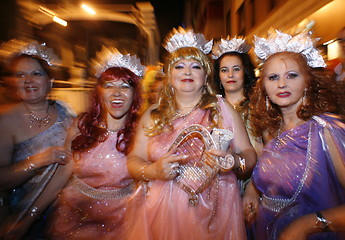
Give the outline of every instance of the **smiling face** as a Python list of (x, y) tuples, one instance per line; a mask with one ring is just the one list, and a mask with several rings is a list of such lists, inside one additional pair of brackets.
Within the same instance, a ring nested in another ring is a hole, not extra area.
[(297, 108), (301, 105), (304, 92), (307, 86), (307, 80), (308, 76), (301, 65), (294, 56), (295, 56), (295, 53), (280, 53), (271, 56), (264, 64), (263, 74), (263, 85), (270, 100), (281, 108)]
[(171, 70), (171, 85), (173, 86), (177, 93), (194, 93), (201, 94), (203, 88), (206, 83), (206, 79), (207, 77), (206, 72), (199, 61), (192, 59), (181, 59), (174, 64)]
[(131, 107), (133, 101), (133, 97), (134, 91), (132, 86), (128, 82), (123, 79), (103, 79), (101, 87), (101, 95), (103, 99), (104, 107), (108, 115), (115, 119), (121, 119), (125, 117), (128, 113), (128, 112)]
[(223, 87), (225, 92), (230, 92), (228, 93), (241, 91), (243, 90), (244, 76), (244, 68), (240, 58), (237, 56), (233, 56), (229, 55), (222, 58), (219, 65), (220, 65), (219, 76)]
[(19, 97), (24, 101), (33, 103), (45, 100), (47, 95), (50, 90), (51, 86), (51, 82), (47, 74), (38, 61), (38, 60), (28, 57), (23, 57), (18, 60), (14, 66), (14, 75), (16, 80), (17, 90)]

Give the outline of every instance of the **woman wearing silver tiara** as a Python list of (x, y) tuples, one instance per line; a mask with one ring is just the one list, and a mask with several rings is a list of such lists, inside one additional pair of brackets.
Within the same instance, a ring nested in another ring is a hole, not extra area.
[[(221, 39), (213, 45), (212, 54), (212, 58), (215, 59), (214, 66), (214, 80), (217, 87), (218, 93), (222, 95), (240, 114), (244, 123), (245, 123), (250, 140), (258, 155), (260, 155), (263, 146), (261, 138), (254, 138), (251, 133), (249, 119), (249, 101), (250, 103), (249, 95), (256, 82), (257, 79), (254, 72), (254, 67), (248, 53), (250, 46), (246, 44), (245, 40), (241, 38), (235, 38), (231, 39)], [(242, 172), (239, 172), (239, 177), (245, 180), (251, 175), (241, 176)], [(241, 181), (240, 180), (241, 190), (244, 190), (245, 182)], [(253, 167), (255, 163), (250, 163)]]
[(206, 55), (211, 50), (212, 41), (207, 43), (203, 35), (179, 28), (173, 31), (166, 44), (166, 48), (169, 52), (164, 69), (165, 75), (163, 93), (160, 97), (157, 105), (152, 106), (144, 114), (138, 126), (133, 151), (129, 154), (128, 168), (131, 175), (142, 182), (129, 206), (129, 218), (130, 226), (128, 239), (155, 239), (159, 240), (176, 239), (245, 239), (244, 222), (236, 175), (232, 170), (241, 166), (243, 171), (248, 171), (239, 159), (246, 159), (250, 162), (256, 158), (255, 152), (249, 141), (245, 128), (238, 113), (224, 100), (216, 97), (210, 80), (211, 74), (211, 65)]
[(264, 60), (261, 76), (255, 87), (251, 101), (251, 122), (257, 136), (263, 137), (266, 144), (253, 172), (251, 183), (247, 186), (244, 198), (244, 211), (248, 221), (254, 221), (255, 239), (345, 239), (345, 235), (336, 233), (345, 230), (345, 135), (345, 126), (338, 114), (341, 112), (334, 84), (325, 75), (322, 68), (326, 66), (320, 54), (313, 46), (312, 39), (305, 32), (293, 37), (277, 30), (276, 34), (267, 39), (255, 37), (255, 52), (260, 59)]
[(31, 237), (42, 237), (46, 215), (50, 212), (47, 208), (56, 197), (59, 192), (54, 190), (59, 185), (64, 184), (69, 175), (63, 175), (65, 164), (69, 161), (70, 153), (63, 147), (69, 126), (73, 120), (73, 116), (61, 103), (46, 99), (52, 84), (52, 68), (57, 62), (57, 57), (51, 50), (35, 42), (22, 44), (16, 41), (9, 41), (6, 46), (11, 46), (10, 50), (3, 46), (4, 51), (9, 50), (9, 67), (12, 72), (20, 102), (15, 104), (0, 116), (0, 129), (1, 133), (0, 144), (0, 190), (3, 194), (0, 198), (1, 208), (9, 207), (9, 214), (6, 219), (1, 221), (1, 233), (5, 239), (18, 239), (24, 236)]
[(92, 101), (89, 111), (80, 115), (71, 128), (70, 133), (72, 140), (69, 144), (73, 152), (74, 165), (72, 178), (61, 193), (58, 199), (50, 230), (51, 234), (50, 239), (124, 239), (123, 234), (126, 230), (126, 224), (124, 220), (128, 200), (134, 187), (134, 182), (127, 170), (127, 155), (129, 151), (141, 103), (140, 78), (144, 73), (144, 67), (140, 64), (140, 60), (134, 56), (124, 55), (115, 49), (103, 48), (96, 58), (95, 63), (96, 76), (98, 80), (92, 96)]

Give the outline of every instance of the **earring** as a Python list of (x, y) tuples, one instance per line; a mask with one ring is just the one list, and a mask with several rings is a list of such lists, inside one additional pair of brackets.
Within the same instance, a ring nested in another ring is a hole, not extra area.
[(306, 96), (307, 88), (306, 90), (305, 88), (304, 93), (302, 100), (302, 106), (306, 106), (307, 102), (307, 97)]
[(205, 84), (203, 87), (202, 93), (205, 94), (207, 92), (207, 88)]
[(171, 85), (170, 88), (173, 95), (176, 93), (173, 91), (175, 91), (173, 87)]
[(270, 105), (268, 96), (266, 96), (266, 108), (267, 112), (269, 109), (269, 105)]

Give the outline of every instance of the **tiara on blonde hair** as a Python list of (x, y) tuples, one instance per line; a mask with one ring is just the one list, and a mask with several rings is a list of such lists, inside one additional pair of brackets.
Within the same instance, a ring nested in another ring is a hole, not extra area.
[(46, 47), (46, 43), (40, 44), (35, 41), (29, 42), (17, 39), (13, 39), (7, 42), (6, 42), (1, 45), (0, 55), (10, 59), (24, 54), (27, 55), (31, 56), (35, 56), (45, 61), (50, 66), (55, 66), (60, 65), (61, 62), (59, 58), (54, 52), (51, 48)]
[(226, 39), (221, 38), (220, 41), (219, 41), (213, 45), (212, 52), (212, 59), (217, 59), (223, 54), (227, 52), (247, 53), (251, 47), (251, 46), (247, 44), (244, 38), (238, 38), (234, 37), (234, 38), (230, 40), (228, 36)]
[(203, 52), (204, 54), (208, 54), (211, 50), (212, 48), (213, 40), (207, 42), (203, 34), (198, 33), (194, 33), (192, 29), (189, 29), (185, 30), (184, 28), (180, 27), (177, 29), (173, 29), (166, 39), (166, 43), (164, 47), (170, 53), (175, 51), (180, 48), (187, 47), (192, 47), (197, 48)]
[(276, 30), (273, 34), (266, 39), (255, 36), (254, 45), (254, 52), (260, 59), (265, 61), (270, 55), (280, 52), (292, 52), (299, 53), (305, 57), (308, 65), (313, 68), (320, 67), (326, 67), (325, 61), (319, 52), (314, 46), (313, 41), (307, 32), (303, 32), (297, 35), (293, 36)]
[(136, 75), (140, 77), (144, 76), (145, 71), (145, 67), (141, 64), (140, 59), (135, 56), (137, 55), (132, 55), (128, 54), (124, 55), (119, 52), (118, 49), (114, 48), (108, 48), (104, 46), (103, 46), (101, 51), (97, 52), (96, 57), (93, 61), (94, 68), (96, 77), (99, 78), (103, 72), (112, 67), (121, 67), (126, 68), (133, 72)]

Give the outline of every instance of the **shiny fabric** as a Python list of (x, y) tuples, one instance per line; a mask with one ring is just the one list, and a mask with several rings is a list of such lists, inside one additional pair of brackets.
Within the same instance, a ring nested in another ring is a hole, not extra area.
[[(265, 240), (266, 239), (277, 239), (280, 233), (290, 222), (303, 215), (328, 208), (334, 207), (345, 203), (345, 191), (338, 180), (329, 152), (327, 143), (325, 139), (325, 128), (329, 131), (336, 145), (343, 162), (345, 165), (345, 125), (334, 115), (328, 114), (324, 114), (319, 116), (315, 116), (310, 120), (288, 131), (282, 133), (276, 138), (269, 142), (265, 147), (254, 170), (252, 178), (256, 187), (263, 195), (255, 225), (255, 239)], [(321, 233), (312, 236), (308, 239), (345, 239), (345, 236), (335, 233)]]
[[(14, 145), (13, 160), (12, 158), (13, 163), (19, 162), (26, 159), (28, 157), (39, 153), (46, 150), (48, 147), (55, 146), (60, 146), (64, 145), (65, 139), (67, 134), (67, 130), (73, 121), (73, 115), (60, 103), (56, 100), (55, 105), (58, 112), (58, 116), (56, 122), (48, 129), (35, 136), (32, 138), (20, 143)], [(15, 189), (13, 189), (10, 195), (10, 210), (11, 214), (16, 215), (18, 221), (22, 218), (44, 189), (49, 182), (56, 170), (58, 165), (57, 164), (53, 164), (39, 171), (29, 180)], [(44, 213), (40, 221), (44, 221), (45, 215)], [(36, 225), (43, 223), (39, 221)], [(35, 228), (34, 224), (33, 228)]]
[[(52, 219), (49, 239), (124, 239), (122, 234), (126, 227), (124, 220), (129, 195), (128, 194), (121, 198), (110, 198), (105, 194), (96, 196), (95, 191), (89, 192), (81, 190), (71, 179), (58, 198), (56, 210)], [(78, 177), (78, 182), (82, 181), (85, 186), (89, 186), (101, 191), (108, 190), (108, 191), (122, 189), (133, 183), (133, 182), (127, 170), (126, 156), (122, 153), (118, 152), (116, 148), (117, 132), (110, 134), (106, 140), (90, 150), (75, 157), (75, 162), (73, 171), (74, 177)]]
[[(147, 184), (143, 183), (137, 190), (129, 206), (129, 219), (130, 227), (128, 239), (173, 240), (179, 239), (198, 240), (215, 239), (219, 240), (226, 239), (234, 239), (238, 240), (245, 239), (245, 233), (241, 202), (236, 175), (231, 171), (219, 174), (207, 188), (202, 193), (198, 195), (199, 203), (195, 206), (191, 206), (188, 201), (188, 194), (179, 187), (175, 180), (165, 181), (156, 180)], [(172, 124), (174, 128), (172, 131), (165, 131), (160, 134), (150, 138), (148, 145), (149, 161), (155, 161), (167, 153), (169, 148), (175, 139), (184, 128), (192, 124), (198, 124), (202, 125), (210, 130), (210, 124), (208, 120), (209, 112), (201, 109), (197, 109), (186, 116), (174, 120)], [(219, 103), (224, 120), (222, 128), (233, 130), (231, 114), (225, 110), (222, 98)]]

